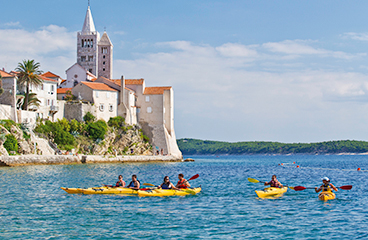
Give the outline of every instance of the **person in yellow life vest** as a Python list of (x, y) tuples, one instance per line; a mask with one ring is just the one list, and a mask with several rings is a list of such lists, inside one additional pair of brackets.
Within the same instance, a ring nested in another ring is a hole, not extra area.
[(179, 180), (176, 186), (178, 188), (189, 188), (191, 187), (189, 183), (185, 178), (184, 180), (184, 176), (181, 172), (178, 176)]
[(330, 184), (330, 179), (327, 177), (323, 177), (322, 180), (323, 184), (318, 188), (316, 186), (315, 190), (317, 193), (321, 191), (321, 190), (324, 191), (332, 191), (331, 188), (336, 191), (338, 191), (338, 190), (331, 182)]

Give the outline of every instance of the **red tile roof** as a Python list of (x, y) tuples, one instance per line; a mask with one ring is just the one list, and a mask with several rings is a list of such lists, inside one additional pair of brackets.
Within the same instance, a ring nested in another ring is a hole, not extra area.
[(2, 70), (0, 70), (0, 73), (2, 77), (14, 77), (14, 76)]
[(57, 94), (66, 94), (67, 91), (71, 91), (72, 88), (58, 88), (57, 90)]
[(40, 75), (39, 76), (43, 81), (56, 82), (57, 84), (58, 81), (44, 76)]
[(144, 79), (125, 79), (125, 85), (142, 85), (144, 81)]
[(61, 77), (49, 71), (40, 75), (46, 77), (51, 78), (59, 78)]
[(164, 93), (164, 90), (169, 90), (173, 87), (146, 87), (144, 91), (144, 94), (147, 95), (159, 95)]
[(60, 84), (62, 84), (67, 80), (62, 80)]
[(114, 89), (103, 83), (89, 82), (80, 82), (83, 84), (94, 90), (112, 91), (116, 92), (117, 90)]

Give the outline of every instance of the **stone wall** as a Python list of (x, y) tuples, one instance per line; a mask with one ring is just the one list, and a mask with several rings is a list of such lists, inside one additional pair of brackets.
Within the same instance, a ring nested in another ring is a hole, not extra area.
[(139, 155), (125, 156), (118, 156), (114, 157), (110, 156), (88, 155), (78, 156), (69, 155), (65, 156), (55, 155), (22, 155), (20, 156), (0, 156), (0, 166), (4, 166), (11, 167), (29, 165), (50, 165), (71, 164), (94, 163), (118, 163), (141, 162), (175, 162), (182, 161), (182, 158), (178, 158), (170, 156), (143, 156)]
[(72, 121), (70, 120), (75, 119), (80, 122), (84, 121), (83, 120), (83, 116), (88, 112), (91, 112), (95, 117), (96, 115), (96, 110), (95, 106), (88, 103), (74, 102), (66, 102), (65, 105), (64, 112), (64, 116), (67, 120)]

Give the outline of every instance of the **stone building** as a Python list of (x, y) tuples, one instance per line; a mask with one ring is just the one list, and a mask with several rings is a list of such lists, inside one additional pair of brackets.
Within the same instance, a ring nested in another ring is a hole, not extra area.
[(77, 63), (94, 75), (99, 77), (102, 76), (108, 78), (112, 78), (112, 56), (113, 46), (106, 32), (102, 35), (101, 39), (98, 31), (96, 31), (91, 12), (89, 5), (87, 11), (85, 18), (83, 26), (82, 31), (77, 33)]

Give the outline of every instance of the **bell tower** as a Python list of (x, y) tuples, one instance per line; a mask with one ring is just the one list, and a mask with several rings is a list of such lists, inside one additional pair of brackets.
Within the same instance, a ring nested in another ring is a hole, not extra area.
[(110, 79), (112, 78), (112, 74), (113, 50), (113, 46), (106, 32), (105, 30), (98, 44), (98, 77), (102, 76), (106, 78)]
[(88, 7), (83, 26), (82, 31), (77, 33), (77, 63), (96, 76), (97, 76), (98, 72), (98, 43), (100, 38), (98, 32), (96, 31), (91, 12), (89, 4)]

